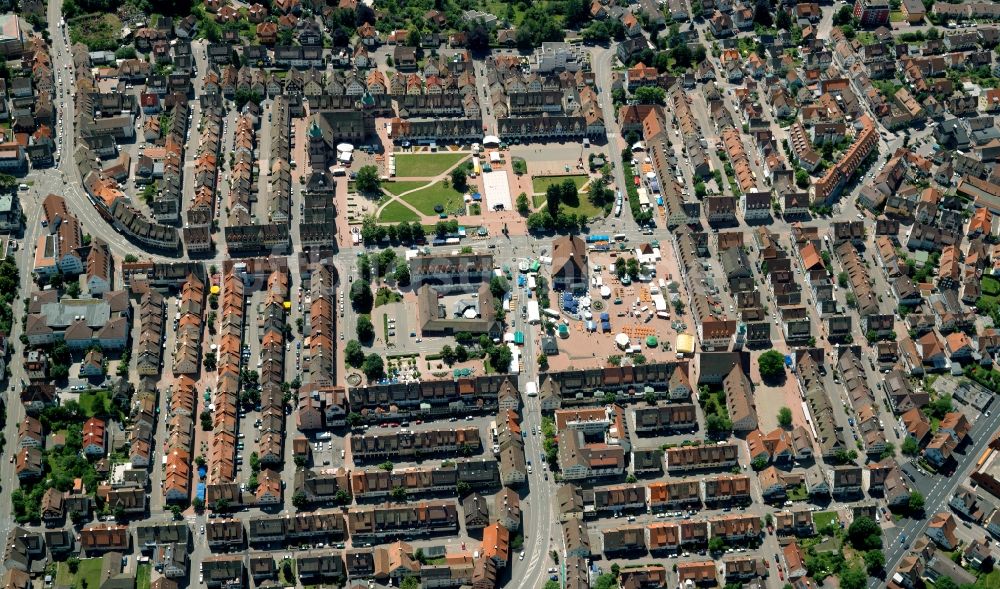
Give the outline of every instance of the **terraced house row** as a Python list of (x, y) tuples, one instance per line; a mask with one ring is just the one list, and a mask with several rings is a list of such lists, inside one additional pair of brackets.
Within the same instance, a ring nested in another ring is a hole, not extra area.
[(457, 454), (464, 446), (471, 452), (478, 452), (482, 445), (478, 428), (471, 427), (450, 429), (418, 431), (395, 431), (384, 433), (376, 433), (350, 436), (350, 441), (352, 457), (357, 461), (375, 460), (385, 458), (424, 456), (435, 454)]
[(285, 330), (286, 314), (284, 303), (289, 300), (289, 277), (286, 269), (276, 269), (268, 276), (262, 313), (264, 322), (261, 337), (262, 366), (260, 374), (261, 398), (261, 420), (259, 450), (260, 463), (264, 467), (280, 466), (283, 462), (283, 452), (285, 433), (284, 406), (282, 386), (285, 374), (284, 358), (285, 348)]
[(194, 196), (189, 209), (185, 213), (185, 222), (183, 230), (183, 238), (188, 253), (207, 252), (212, 249), (211, 227), (215, 212), (219, 170), (219, 159), (221, 150), (223, 114), (220, 107), (210, 107), (203, 110), (199, 127), (201, 131), (195, 160), (194, 181)]
[(690, 398), (692, 392), (687, 362), (665, 362), (631, 366), (611, 366), (599, 368), (540, 373), (539, 399), (543, 411), (554, 411), (565, 405), (570, 406), (603, 403), (604, 393), (614, 393), (618, 401), (625, 402), (642, 400), (648, 392), (660, 399), (685, 400)]
[(308, 275), (309, 284), (307, 304), (309, 310), (306, 328), (309, 344), (306, 352), (305, 369), (302, 376), (303, 384), (298, 393), (297, 424), (300, 431), (312, 431), (345, 425), (346, 419), (346, 392), (344, 388), (336, 386), (335, 306), (334, 293), (335, 269), (325, 262), (318, 262)]
[(217, 359), (217, 379), (213, 394), (214, 411), (212, 416), (213, 428), (210, 459), (209, 484), (227, 483), (235, 480), (237, 465), (236, 451), (237, 447), (241, 362), (245, 316), (245, 286), (241, 278), (230, 268), (222, 282), (222, 294), (220, 309), (219, 341)]
[(255, 165), (254, 154), (257, 145), (256, 128), (257, 124), (253, 118), (248, 115), (241, 115), (236, 122), (234, 144), (234, 158), (229, 181), (229, 205), (228, 222), (243, 225), (249, 224), (252, 211), (252, 203), (255, 196), (252, 192)]
[(500, 473), (497, 461), (485, 458), (450, 460), (433, 468), (419, 467), (388, 472), (380, 470), (364, 469), (352, 471), (345, 469), (326, 469), (317, 471), (306, 469), (297, 469), (294, 482), (294, 492), (303, 492), (308, 503), (315, 505), (333, 504), (342, 492), (360, 499), (379, 498), (389, 494), (396, 486), (404, 486), (410, 494), (446, 491), (454, 491), (458, 481), (464, 481), (475, 489), (492, 489), (500, 485)]
[[(472, 412), (494, 412), (502, 408), (518, 409), (520, 402), (515, 380), (509, 375), (501, 374), (451, 380), (443, 380), (351, 387), (347, 393), (351, 411), (359, 414), (369, 421), (387, 421), (403, 419), (457, 415), (466, 415)], [(508, 381), (514, 386), (503, 386)]]

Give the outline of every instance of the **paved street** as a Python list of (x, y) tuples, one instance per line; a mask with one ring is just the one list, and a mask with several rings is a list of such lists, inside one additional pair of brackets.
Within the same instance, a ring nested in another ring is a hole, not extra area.
[[(931, 517), (941, 511), (949, 511), (948, 502), (957, 487), (965, 482), (977, 465), (977, 461), (1000, 426), (1000, 411), (990, 416), (971, 420), (972, 428), (969, 434), (972, 442), (959, 459), (959, 467), (951, 478), (940, 475), (927, 475), (919, 473), (912, 463), (903, 464), (902, 468), (910, 477), (916, 489), (925, 497), (925, 518), (918, 520), (908, 519), (894, 529), (895, 534), (887, 534), (885, 542), (886, 571), (893, 571), (907, 552), (912, 542), (924, 533)], [(869, 585), (872, 589), (881, 585), (880, 581), (871, 578)], [(900, 541), (905, 534), (905, 541)]]

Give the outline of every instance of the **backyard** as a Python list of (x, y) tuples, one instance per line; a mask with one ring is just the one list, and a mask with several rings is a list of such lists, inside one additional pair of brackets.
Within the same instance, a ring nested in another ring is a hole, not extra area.
[(88, 417), (95, 416), (116, 416), (120, 418), (124, 417), (121, 413), (120, 409), (114, 405), (107, 390), (99, 389), (100, 390), (89, 391), (81, 393), (79, 397), (79, 403), (82, 410)]
[(72, 19), (69, 23), (71, 41), (75, 43), (85, 43), (90, 51), (113, 51), (119, 47), (122, 25), (120, 19), (111, 13), (97, 14), (85, 15)]
[(580, 174), (580, 175), (544, 176), (536, 176), (532, 178), (532, 188), (534, 193), (545, 193), (549, 186), (561, 183), (567, 179), (571, 179), (576, 185), (578, 189), (582, 189), (583, 185), (589, 180), (588, 176)]
[(813, 519), (817, 530), (822, 530), (831, 524), (835, 524), (838, 520), (836, 512), (829, 511), (831, 512), (818, 512), (813, 514)]
[(400, 154), (395, 156), (395, 173), (397, 177), (417, 177), (430, 178), (435, 177), (445, 172), (459, 162), (469, 157), (467, 153), (437, 153), (433, 154)]
[(450, 185), (446, 186), (442, 181), (401, 197), (425, 215), (432, 216), (439, 214), (435, 209), (435, 205), (442, 205), (444, 214), (450, 214), (464, 209), (463, 194), (453, 189)]
[(151, 564), (141, 564), (137, 566), (136, 573), (136, 589), (150, 589), (151, 573)]
[(401, 202), (397, 201), (393, 201), (383, 208), (379, 216), (379, 221), (386, 223), (412, 222), (419, 221), (419, 216)]
[(85, 587), (89, 589), (97, 589), (100, 585), (102, 566), (102, 558), (80, 559), (76, 574), (70, 572), (67, 562), (59, 562), (54, 585), (62, 587)]

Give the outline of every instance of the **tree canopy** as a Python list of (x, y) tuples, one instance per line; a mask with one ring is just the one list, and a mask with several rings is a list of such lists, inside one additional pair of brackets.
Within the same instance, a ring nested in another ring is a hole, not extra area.
[(364, 193), (373, 193), (378, 191), (380, 186), (380, 179), (377, 168), (372, 165), (368, 165), (360, 167), (356, 175), (355, 182), (356, 189)]
[(864, 516), (855, 519), (848, 529), (848, 539), (850, 543), (855, 549), (862, 550), (875, 550), (881, 548), (882, 544), (881, 533), (881, 528), (873, 519)]
[(776, 350), (769, 350), (758, 356), (758, 366), (761, 377), (768, 379), (773, 378), (777, 378), (785, 373), (784, 358), (782, 354)]

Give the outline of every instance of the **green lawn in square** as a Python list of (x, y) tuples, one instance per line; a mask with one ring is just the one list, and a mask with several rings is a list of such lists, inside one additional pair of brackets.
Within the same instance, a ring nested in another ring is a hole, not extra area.
[(578, 206), (574, 207), (570, 207), (563, 203), (560, 204), (560, 213), (565, 212), (580, 215), (578, 214), (583, 214), (588, 217), (603, 216), (603, 209), (592, 204), (587, 197), (586, 193), (581, 193)]
[(81, 580), (86, 580), (86, 586), (90, 589), (97, 589), (100, 585), (100, 579), (102, 567), (102, 558), (80, 559), (78, 569), (75, 575), (70, 572), (68, 564), (65, 562), (58, 563), (55, 586), (82, 587)]
[(534, 193), (545, 193), (550, 185), (562, 183), (565, 179), (571, 179), (579, 190), (590, 178), (585, 175), (561, 175), (559, 176), (538, 176), (532, 177), (532, 188)]
[(837, 513), (830, 511), (832, 512), (818, 512), (813, 514), (814, 522), (817, 530), (825, 528), (829, 524), (838, 522)]
[(905, 22), (906, 18), (901, 11), (891, 11), (890, 14), (890, 22)]
[(400, 177), (422, 177), (431, 178), (439, 175), (461, 161), (469, 157), (467, 153), (439, 153), (419, 154), (400, 154), (395, 156), (395, 176)]
[(384, 182), (380, 185), (388, 192), (397, 196), (405, 192), (426, 186), (429, 182), (421, 181), (396, 181), (394, 182)]
[(440, 204), (444, 207), (444, 213), (449, 214), (463, 207), (463, 195), (449, 186), (445, 186), (441, 181), (401, 197), (425, 215), (432, 216), (437, 214), (433, 207)]
[(414, 222), (420, 220), (418, 215), (402, 203), (398, 201), (393, 201), (383, 208), (379, 216), (379, 221), (385, 223)]

